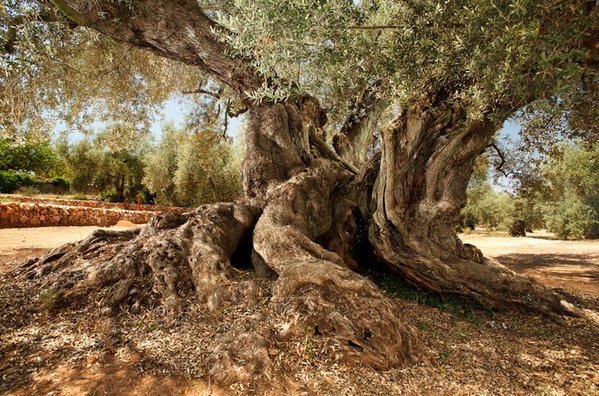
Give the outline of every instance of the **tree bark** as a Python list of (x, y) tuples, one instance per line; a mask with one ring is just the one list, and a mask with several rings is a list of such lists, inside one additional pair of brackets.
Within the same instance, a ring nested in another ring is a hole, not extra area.
[(249, 101), (247, 95), (267, 82), (264, 78), (247, 66), (247, 60), (231, 57), (226, 45), (217, 39), (212, 30), (219, 27), (208, 18), (195, 0), (170, 1), (166, 0), (112, 1), (72, 0), (52, 0), (52, 2), (72, 20), (81, 26), (86, 26), (120, 41), (145, 49), (158, 55), (185, 63), (199, 68), (237, 91), (243, 101)]
[(524, 307), (550, 315), (559, 314), (577, 315), (578, 311), (559, 294), (511, 271), (494, 260), (488, 259), (474, 246), (462, 243), (456, 233), (460, 211), (466, 203), (466, 188), (476, 160), (492, 140), (499, 125), (488, 121), (468, 120), (463, 110), (447, 103), (430, 104), (425, 102), (415, 104), (403, 110), (383, 131), (380, 171), (374, 186), (372, 205), (374, 209), (370, 224), (369, 239), (378, 258), (415, 286), (437, 293), (452, 293), (470, 296), (484, 305), (493, 308)]
[(372, 84), (365, 87), (355, 101), (350, 109), (350, 113), (337, 134), (333, 138), (333, 145), (337, 153), (349, 162), (357, 167), (362, 167), (367, 160), (369, 147), (374, 142), (374, 134), (378, 121), (388, 105), (387, 101), (382, 99), (378, 95), (378, 90), (381, 84), (380, 79)]

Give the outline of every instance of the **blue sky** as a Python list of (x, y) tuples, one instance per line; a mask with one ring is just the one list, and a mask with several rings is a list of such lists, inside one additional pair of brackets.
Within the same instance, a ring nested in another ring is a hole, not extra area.
[[(186, 104), (182, 101), (175, 99), (169, 99), (165, 104), (162, 113), (157, 117), (157, 121), (152, 124), (151, 131), (156, 138), (160, 137), (162, 125), (166, 123), (172, 123), (176, 126), (181, 126), (184, 120)], [(521, 128), (519, 124), (512, 120), (507, 120), (500, 132), (499, 140), (504, 141), (506, 137), (513, 141), (517, 141), (519, 132)], [(237, 137), (244, 117), (238, 117), (236, 118), (230, 119), (229, 130), (229, 135), (235, 138)]]
[[(163, 107), (163, 111), (157, 115), (156, 120), (152, 125), (150, 129), (154, 137), (158, 139), (161, 134), (161, 129), (164, 124), (171, 123), (178, 127), (182, 125), (184, 121), (184, 117), (188, 109), (189, 104), (175, 98), (169, 99), (171, 100), (166, 101)], [(243, 121), (243, 116), (229, 119), (228, 134), (235, 139), (237, 138)]]

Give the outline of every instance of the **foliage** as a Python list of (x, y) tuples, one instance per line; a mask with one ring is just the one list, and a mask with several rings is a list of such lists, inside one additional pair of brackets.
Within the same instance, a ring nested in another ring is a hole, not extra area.
[[(599, 145), (583, 141), (567, 142), (555, 142), (555, 148), (538, 159), (538, 163), (518, 176), (520, 183), (511, 196), (503, 192), (494, 191), (489, 182), (486, 173), (487, 162), (483, 161), (478, 165), (468, 188), (468, 203), (462, 212), (462, 226), (481, 225), (492, 228), (504, 229), (512, 223), (518, 220), (524, 221), (526, 228), (540, 228), (544, 226), (562, 238), (599, 238)], [(520, 162), (524, 163), (525, 158), (519, 157)]]
[(64, 188), (65, 189), (69, 189), (70, 185), (70, 181), (67, 179), (63, 177), (55, 177), (50, 180), (49, 181), (50, 184), (56, 187)]
[(47, 133), (41, 132), (52, 130), (55, 120), (61, 120), (69, 129), (90, 130), (98, 123), (121, 126), (121, 132), (113, 138), (126, 141), (145, 134), (153, 112), (174, 93), (194, 89), (207, 83), (207, 79), (196, 69), (164, 58), (157, 57), (146, 51), (123, 44), (85, 28), (75, 28), (56, 8), (43, 1), (0, 0), (0, 69), (4, 70), (0, 77), (0, 131), (12, 137), (19, 137), (27, 134), (40, 138), (47, 137)]
[(467, 190), (468, 197), (467, 204), (461, 214), (461, 224), (462, 228), (468, 227), (483, 226), (490, 229), (509, 230), (516, 221), (523, 221), (527, 228), (540, 228), (544, 226), (542, 200), (539, 195), (529, 194), (530, 195), (511, 194), (492, 187), (488, 173), (490, 162), (489, 157), (485, 155), (478, 159)]
[(549, 230), (557, 233), (560, 237), (565, 238), (569, 237), (579, 239), (586, 235), (598, 222), (599, 216), (597, 211), (589, 205), (584, 203), (580, 198), (572, 194), (568, 194), (561, 200), (548, 204), (547, 209), (547, 225)]
[(75, 144), (69, 145), (64, 142), (61, 145), (61, 153), (67, 165), (67, 173), (71, 181), (71, 186), (75, 192), (87, 193), (93, 185), (96, 176), (99, 172), (99, 166), (102, 156), (102, 152), (89, 141), (84, 140)]
[(31, 141), (18, 142), (13, 139), (8, 138), (4, 138), (0, 140), (0, 170), (12, 170), (28, 172), (33, 172), (39, 176), (52, 176), (60, 174), (63, 170), (63, 165), (60, 160), (59, 156), (52, 146), (50, 141), (30, 142)]
[(546, 205), (546, 219), (549, 229), (564, 237), (598, 237), (597, 232), (599, 225), (599, 145), (587, 148), (581, 142), (576, 143), (564, 143), (559, 146), (556, 154), (547, 161), (541, 168), (543, 177), (547, 185), (545, 193)]
[(117, 202), (134, 201), (137, 194), (142, 192), (143, 188), (142, 182), (144, 174), (142, 158), (143, 154), (139, 151), (116, 150), (118, 151), (112, 151), (104, 152), (98, 165), (98, 172), (95, 177), (93, 186), (103, 193), (104, 197), (113, 202)]
[(467, 205), (463, 211), (463, 216), (468, 219), (476, 219), (474, 223), (492, 229), (507, 230), (513, 221), (513, 217), (515, 210), (515, 204), (513, 199), (507, 193), (493, 190), (490, 184), (487, 182), (471, 189)]
[(205, 203), (236, 200), (241, 192), (239, 161), (235, 157), (231, 143), (225, 142), (221, 136), (210, 130), (199, 130), (190, 132), (184, 129), (178, 130), (171, 125), (165, 127), (162, 138), (156, 150), (145, 158), (145, 168), (146, 174), (144, 182), (152, 192), (157, 195), (157, 203), (179, 206), (194, 206)]
[(326, 103), (331, 103), (331, 93), (344, 92), (346, 97), (375, 79), (383, 80), (379, 94), (404, 103), (406, 99), (439, 92), (452, 93), (454, 99), (464, 103), (472, 117), (479, 117), (490, 111), (511, 112), (534, 99), (559, 95), (579, 80), (587, 54), (581, 45), (589, 29), (597, 25), (596, 10), (589, 14), (585, 1), (579, 0), (570, 2), (521, 0), (505, 1), (468, 0), (445, 2), (431, 0), (405, 1), (350, 2), (343, 0), (320, 2), (281, 2), (270, 0), (232, 0), (226, 12), (219, 12), (215, 18), (226, 30), (220, 30), (220, 35), (234, 50), (235, 54), (252, 60), (252, 64), (260, 73), (279, 81), (254, 94), (255, 100), (281, 100), (297, 91), (321, 94)]
[(22, 187), (28, 187), (35, 186), (37, 183), (35, 179), (31, 174), (27, 173), (19, 172), (12, 170), (0, 170), (0, 193), (11, 193)]
[(145, 149), (141, 146), (127, 150), (123, 149), (111, 150), (99, 140), (93, 141), (84, 140), (70, 145), (65, 142), (61, 143), (61, 154), (66, 162), (72, 189), (78, 193), (96, 192), (102, 195), (105, 199), (117, 202), (134, 201), (137, 194), (144, 192), (143, 180), (144, 174), (142, 158)]

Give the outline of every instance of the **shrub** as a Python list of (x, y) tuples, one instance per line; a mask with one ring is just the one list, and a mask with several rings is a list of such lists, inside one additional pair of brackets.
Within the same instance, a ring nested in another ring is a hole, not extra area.
[(21, 187), (25, 187), (36, 186), (37, 183), (33, 176), (27, 173), (21, 172), (17, 172), (13, 170), (9, 170), (7, 171), (0, 171), (0, 192), (5, 193), (11, 193), (15, 191)]
[(55, 177), (49, 181), (51, 185), (56, 186), (54, 187), (59, 187), (67, 189), (70, 187), (70, 181), (62, 177)]
[(546, 222), (549, 230), (556, 233), (561, 238), (570, 238), (581, 239), (590, 230), (592, 230), (597, 223), (597, 213), (594, 208), (584, 202), (574, 195), (568, 195), (560, 202), (548, 205), (546, 216)]
[(594, 220), (587, 228), (584, 233), (584, 237), (588, 239), (599, 239), (599, 193), (586, 197), (585, 202), (588, 205), (593, 209), (596, 216)]

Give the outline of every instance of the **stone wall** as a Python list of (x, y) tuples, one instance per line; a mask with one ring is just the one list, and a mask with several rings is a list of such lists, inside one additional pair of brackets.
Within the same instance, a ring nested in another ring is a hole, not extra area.
[[(88, 200), (81, 200), (59, 199), (48, 198), (32, 197), (10, 194), (0, 194), (0, 198), (16, 202), (23, 202), (43, 204), (67, 206), (77, 206), (93, 208), (119, 209), (132, 210), (138, 210), (138, 204), (118, 203), (114, 203), (102, 201)], [(165, 206), (140, 204), (140, 210), (147, 211), (161, 212), (170, 211), (182, 212), (191, 210), (190, 208), (170, 207)]]
[(158, 214), (153, 211), (135, 211), (119, 209), (96, 208), (77, 206), (67, 206), (47, 205), (34, 203), (30, 203), (10, 202), (12, 203), (0, 203), (0, 228), (15, 228), (30, 227), (53, 226), (86, 226), (90, 225), (101, 226), (110, 226), (115, 224), (120, 220), (124, 220), (139, 224), (147, 223), (154, 216)]

